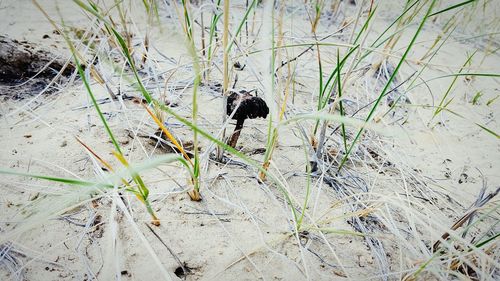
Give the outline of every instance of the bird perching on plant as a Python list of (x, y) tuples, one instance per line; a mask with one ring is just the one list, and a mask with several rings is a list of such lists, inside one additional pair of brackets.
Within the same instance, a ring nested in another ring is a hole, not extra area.
[(232, 91), (227, 99), (226, 110), (228, 116), (232, 116), (232, 120), (236, 120), (236, 125), (233, 133), (228, 143), (231, 147), (235, 148), (243, 126), (246, 119), (254, 119), (259, 117), (266, 118), (269, 113), (269, 109), (265, 101), (258, 97), (254, 96), (249, 92), (245, 90), (240, 90), (240, 93)]

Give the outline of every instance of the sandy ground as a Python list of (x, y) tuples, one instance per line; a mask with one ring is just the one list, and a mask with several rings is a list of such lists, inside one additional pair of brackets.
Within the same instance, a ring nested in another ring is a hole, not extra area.
[[(495, 132), (500, 132), (497, 115), (500, 110), (500, 100), (487, 103), (500, 95), (498, 77), (459, 77), (449, 97), (455, 98), (448, 108), (464, 117), (445, 111), (432, 120), (433, 108), (447, 90), (453, 77), (424, 81), (459, 71), (469, 54), (477, 50), (467, 72), (500, 73), (500, 55), (484, 51), (498, 48), (498, 36), (466, 39), (485, 32), (476, 20), (457, 29), (410, 90), (405, 83), (398, 92), (407, 92), (408, 103), (403, 102), (393, 113), (382, 116), (389, 107), (385, 98), (376, 114), (377, 129), (367, 131), (344, 171), (335, 177), (335, 184), (328, 184), (322, 176), (307, 177), (305, 152), (300, 127), (310, 132), (314, 122), (304, 121), (281, 128), (270, 171), (277, 175), (302, 210), (309, 178), (311, 191), (303, 231), (295, 235), (291, 210), (280, 191), (270, 182), (258, 183), (256, 168), (241, 162), (225, 165), (216, 164), (208, 157), (213, 144), (201, 139), (202, 202), (191, 202), (185, 191), (190, 188), (186, 171), (176, 164), (165, 164), (141, 173), (149, 188), (152, 205), (161, 221), (161, 227), (152, 226), (146, 209), (133, 195), (73, 186), (16, 176), (0, 175), (0, 243), (2, 247), (0, 280), (176, 280), (182, 278), (189, 280), (362, 280), (366, 279), (399, 280), (433, 258), (431, 247), (475, 202), (484, 185), (488, 194), (500, 186), (500, 146), (497, 138), (476, 125), (481, 124)], [(0, 168), (24, 172), (97, 181), (108, 177), (97, 161), (74, 139), (75, 135), (115, 167), (121, 166), (111, 154), (113, 147), (80, 80), (75, 78), (50, 95), (33, 93), (22, 101), (3, 98), (0, 104)], [(143, 82), (156, 97), (164, 93), (176, 112), (187, 118), (191, 115), (192, 72), (182, 33), (173, 11), (161, 6), (162, 26), (149, 29), (152, 44)], [(129, 162), (137, 163), (167, 153), (148, 137), (158, 128), (141, 107), (129, 100), (105, 102), (101, 107)], [(31, 1), (0, 1), (0, 31), (12, 38), (32, 42), (65, 58), (70, 57), (67, 45)], [(316, 51), (310, 51), (296, 62), (295, 94), (288, 102), (286, 117), (314, 111), (318, 89)], [(347, 93), (346, 110), (352, 112), (378, 96), (382, 83), (364, 66), (381, 58), (379, 54), (368, 59), (356, 70), (343, 92)], [(222, 97), (206, 84), (199, 88), (199, 125), (215, 135), (220, 129)], [(260, 164), (267, 137), (267, 120), (257, 119), (247, 121), (237, 148)], [(238, 74), (237, 88), (264, 90), (259, 80), (269, 59), (260, 52), (246, 57), (237, 55), (231, 59), (246, 63), (247, 68)], [(289, 3), (284, 21), (290, 42), (311, 42), (310, 26), (303, 4)], [(91, 21), (70, 1), (47, 1), (39, 2), (59, 23), (59, 12), (68, 26), (91, 31)], [(486, 232), (498, 233), (498, 199), (493, 199), (489, 204), (482, 222), (475, 225), (463, 241), (468, 242)], [(441, 30), (445, 19), (427, 24), (409, 55), (410, 61), (423, 56)], [(338, 29), (343, 21), (354, 17), (357, 8), (342, 2), (342, 12), (335, 17), (325, 14), (318, 27), (318, 38)], [(100, 62), (97, 67), (106, 74), (114, 91), (138, 96), (129, 80)], [(367, 42), (376, 37), (393, 19), (394, 4), (381, 3)], [(499, 253), (482, 254), (482, 280), (492, 280), (499, 276)], [(421, 280), (457, 278), (438, 260), (431, 263), (421, 276)], [(138, 0), (130, 6), (134, 34), (145, 32), (144, 8)], [(192, 138), (193, 133), (173, 117), (167, 115), (166, 122), (178, 138), (186, 142)], [(389, 62), (393, 65), (416, 29), (415, 24), (406, 31)], [(336, 58), (336, 47), (321, 47), (325, 70), (333, 68)], [(423, 65), (404, 63), (397, 80), (402, 83)], [(342, 148), (341, 136), (336, 132), (326, 144), (331, 152)], [(92, 89), (99, 100), (109, 97), (107, 89), (93, 80)], [(351, 32), (347, 31), (324, 42), (347, 42)], [(233, 20), (244, 11), (242, 1), (235, 1)], [(298, 55), (305, 47), (289, 49), (289, 58)], [(485, 22), (500, 9), (492, 3)], [(215, 70), (211, 82), (221, 82), (220, 70)], [(188, 271), (187, 276), (179, 276), (180, 264)], [(478, 91), (482, 93), (476, 105), (471, 102)], [(353, 138), (356, 131), (348, 126), (349, 137)], [(216, 69), (222, 65), (219, 55)]]

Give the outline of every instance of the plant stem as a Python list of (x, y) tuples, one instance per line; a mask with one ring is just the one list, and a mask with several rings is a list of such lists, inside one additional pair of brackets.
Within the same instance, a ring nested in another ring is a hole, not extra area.
[(233, 133), (230, 140), (229, 145), (234, 148), (235, 148), (240, 135), (242, 129), (244, 124), (244, 119), (238, 119)]
[[(229, 50), (228, 49), (229, 24), (229, 4), (230, 0), (225, 0), (224, 3), (223, 22), (224, 20), (223, 33), (223, 89), (222, 118), (222, 124), (226, 124), (227, 112), (227, 97), (229, 80), (228, 54)], [(222, 158), (224, 151), (223, 147), (218, 147), (217, 152), (217, 159), (220, 161)], [(225, 127), (222, 132), (222, 139), (224, 142), (225, 134)]]

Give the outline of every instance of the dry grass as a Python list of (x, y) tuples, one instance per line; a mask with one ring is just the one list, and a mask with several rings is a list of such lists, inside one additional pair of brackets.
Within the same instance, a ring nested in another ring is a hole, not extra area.
[[(455, 6), (445, 1), (378, 2), (374, 1), (261, 1), (148, 1), (62, 2), (58, 5), (34, 1), (61, 36), (60, 45), (70, 46), (74, 61), (80, 64), (78, 78), (62, 87), (57, 95), (7, 102), (1, 107), (3, 158), (0, 162), (1, 186), (5, 212), (0, 229), (2, 275), (14, 280), (71, 279), (109, 280), (146, 278), (201, 280), (269, 279), (302, 280), (363, 279), (400, 280), (498, 279), (500, 264), (498, 246), (499, 221), (498, 186), (498, 122), (495, 115), (498, 82), (499, 6), (493, 1), (458, 1)], [(228, 90), (251, 89), (266, 101), (271, 111), (267, 120), (252, 120), (235, 149), (226, 144), (225, 131), (233, 126), (225, 111)], [(148, 212), (162, 226), (149, 226)], [(40, 149), (31, 148), (27, 130)], [(163, 155), (162, 147), (170, 147), (172, 155)], [(159, 128), (168, 138), (158, 137)]]

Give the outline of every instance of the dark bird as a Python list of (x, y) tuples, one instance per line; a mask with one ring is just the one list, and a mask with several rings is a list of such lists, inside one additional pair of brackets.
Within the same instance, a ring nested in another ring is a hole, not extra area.
[(266, 118), (269, 112), (269, 108), (263, 99), (254, 96), (249, 92), (242, 89), (239, 93), (232, 91), (227, 100), (226, 108), (226, 112), (228, 116), (232, 115), (232, 119), (237, 121), (234, 131), (228, 144), (234, 148), (236, 145), (242, 129), (244, 124), (245, 119), (254, 119), (259, 117)]

